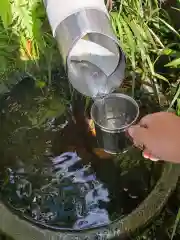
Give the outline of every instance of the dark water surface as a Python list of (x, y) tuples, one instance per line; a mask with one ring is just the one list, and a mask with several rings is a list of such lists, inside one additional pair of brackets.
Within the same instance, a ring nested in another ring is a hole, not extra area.
[(69, 90), (68, 82), (58, 78), (58, 82), (54, 80), (51, 88), (46, 87), (41, 89), (38, 84), (31, 79), (27, 78), (15, 87), (12, 92), (1, 99), (0, 104), (0, 124), (1, 128), (0, 141), (0, 150), (1, 158), (0, 165), (1, 197), (5, 204), (13, 211), (30, 221), (50, 228), (59, 229), (82, 229), (106, 225), (115, 220), (129, 213), (138, 206), (141, 201), (147, 196), (159, 176), (154, 169), (152, 171), (152, 164), (142, 158), (140, 152), (133, 148), (127, 153), (121, 156), (113, 157), (104, 153), (97, 148), (95, 139), (88, 130), (80, 100), (73, 97)]

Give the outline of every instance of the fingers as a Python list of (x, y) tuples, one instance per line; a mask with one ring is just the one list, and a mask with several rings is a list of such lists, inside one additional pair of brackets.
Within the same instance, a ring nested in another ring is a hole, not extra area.
[[(130, 136), (134, 139), (133, 140), (135, 146), (140, 148), (143, 152), (143, 157), (152, 161), (159, 161), (159, 158), (155, 156), (149, 151), (147, 149), (148, 146), (150, 141), (150, 138), (148, 129), (145, 128), (138, 125), (130, 127), (128, 131)], [(149, 120), (148, 118), (147, 120)]]
[(148, 144), (149, 140), (149, 134), (148, 129), (145, 128), (138, 125), (137, 125), (130, 127), (128, 130), (129, 135), (131, 136), (135, 145), (140, 147), (141, 148), (142, 148)]
[(140, 120), (139, 125), (143, 127), (148, 127), (152, 121), (152, 114), (148, 114), (150, 115), (147, 115)]
[(166, 112), (156, 112), (158, 113), (154, 113), (147, 115), (140, 120), (139, 124), (140, 126), (149, 127), (153, 122), (161, 119), (161, 120), (166, 117), (166, 119), (168, 115), (169, 116), (175, 115), (174, 113)]
[(150, 160), (155, 162), (160, 160), (160, 159), (152, 155), (148, 150), (144, 150), (143, 155), (144, 158), (146, 159), (150, 159)]

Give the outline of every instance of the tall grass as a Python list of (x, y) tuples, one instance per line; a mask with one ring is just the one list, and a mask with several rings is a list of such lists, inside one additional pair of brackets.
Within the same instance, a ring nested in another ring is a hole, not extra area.
[[(128, 73), (130, 73), (134, 82), (136, 77), (139, 76), (143, 82), (149, 82), (153, 87), (154, 91), (158, 96), (157, 89), (157, 80), (164, 81), (169, 84), (169, 79), (155, 71), (155, 64), (160, 56), (163, 55), (167, 47), (166, 36), (170, 33), (176, 38), (180, 41), (180, 35), (178, 31), (173, 28), (168, 17), (167, 13), (164, 12), (159, 4), (159, 1), (155, 0), (144, 0), (146, 1), (138, 0), (123, 0), (121, 1), (116, 1), (114, 9), (111, 13), (112, 19), (112, 23), (114, 30), (119, 38), (120, 44), (126, 55), (128, 63)], [(177, 59), (173, 62), (169, 63), (168, 68), (173, 64), (179, 65), (179, 59)]]
[[(111, 11), (112, 23), (115, 32), (120, 42), (120, 44), (126, 55), (127, 59), (127, 66), (128, 72), (127, 76), (131, 77), (132, 81), (133, 91), (137, 76), (141, 79), (143, 83), (146, 82), (152, 84), (155, 95), (158, 97), (159, 83), (157, 87), (157, 82), (165, 82), (168, 84), (171, 97), (169, 108), (170, 110), (177, 102), (177, 107), (176, 111), (177, 115), (180, 115), (180, 88), (178, 76), (174, 76), (174, 80), (176, 83), (177, 88), (175, 94), (170, 90), (172, 87), (168, 77), (161, 75), (155, 71), (155, 65), (161, 56), (167, 56), (169, 59), (169, 63), (163, 66), (167, 68), (180, 68), (180, 32), (174, 28), (170, 18), (166, 12), (161, 7), (159, 1), (153, 0), (123, 0), (115, 2), (113, 10)], [(178, 225), (180, 221), (180, 210), (179, 210), (173, 227), (173, 231), (171, 236), (171, 240), (174, 239)]]

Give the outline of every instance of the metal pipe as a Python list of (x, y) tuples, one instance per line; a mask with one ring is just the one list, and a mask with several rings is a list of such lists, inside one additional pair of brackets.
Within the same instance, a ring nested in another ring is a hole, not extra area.
[[(53, 35), (56, 39), (63, 61), (65, 67), (68, 74), (69, 80), (75, 89), (76, 89), (81, 93), (87, 96), (93, 97), (94, 93), (98, 92), (100, 88), (106, 93), (112, 92), (116, 88), (120, 86), (124, 78), (125, 66), (125, 57), (119, 45), (119, 43), (112, 29), (109, 15), (103, 0), (68, 0), (64, 1), (60, 0), (44, 0), (48, 18), (50, 23)], [(96, 66), (95, 69), (99, 68), (106, 77), (107, 75), (107, 81), (105, 85), (103, 79), (93, 80), (93, 69), (90, 73), (89, 78), (85, 80), (83, 75), (83, 71), (79, 64), (85, 62)]]

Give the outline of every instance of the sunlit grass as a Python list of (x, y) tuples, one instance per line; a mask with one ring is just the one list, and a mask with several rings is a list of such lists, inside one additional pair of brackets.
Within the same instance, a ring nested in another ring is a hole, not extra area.
[[(165, 77), (155, 72), (154, 66), (156, 62), (166, 48), (166, 43), (162, 35), (168, 31), (175, 35), (179, 39), (180, 35), (178, 31), (173, 28), (167, 20), (167, 15), (160, 7), (157, 1), (124, 0), (119, 2), (119, 4), (116, 10), (111, 12), (112, 20), (112, 24), (115, 31), (120, 42), (120, 44), (126, 55), (128, 63), (129, 72), (135, 72), (136, 74), (140, 74), (142, 81), (147, 81), (151, 78), (151, 82), (155, 83), (157, 79), (169, 83), (169, 80)], [(176, 61), (169, 63), (168, 67), (173, 66), (170, 64), (179, 64), (179, 59), (174, 60)]]

